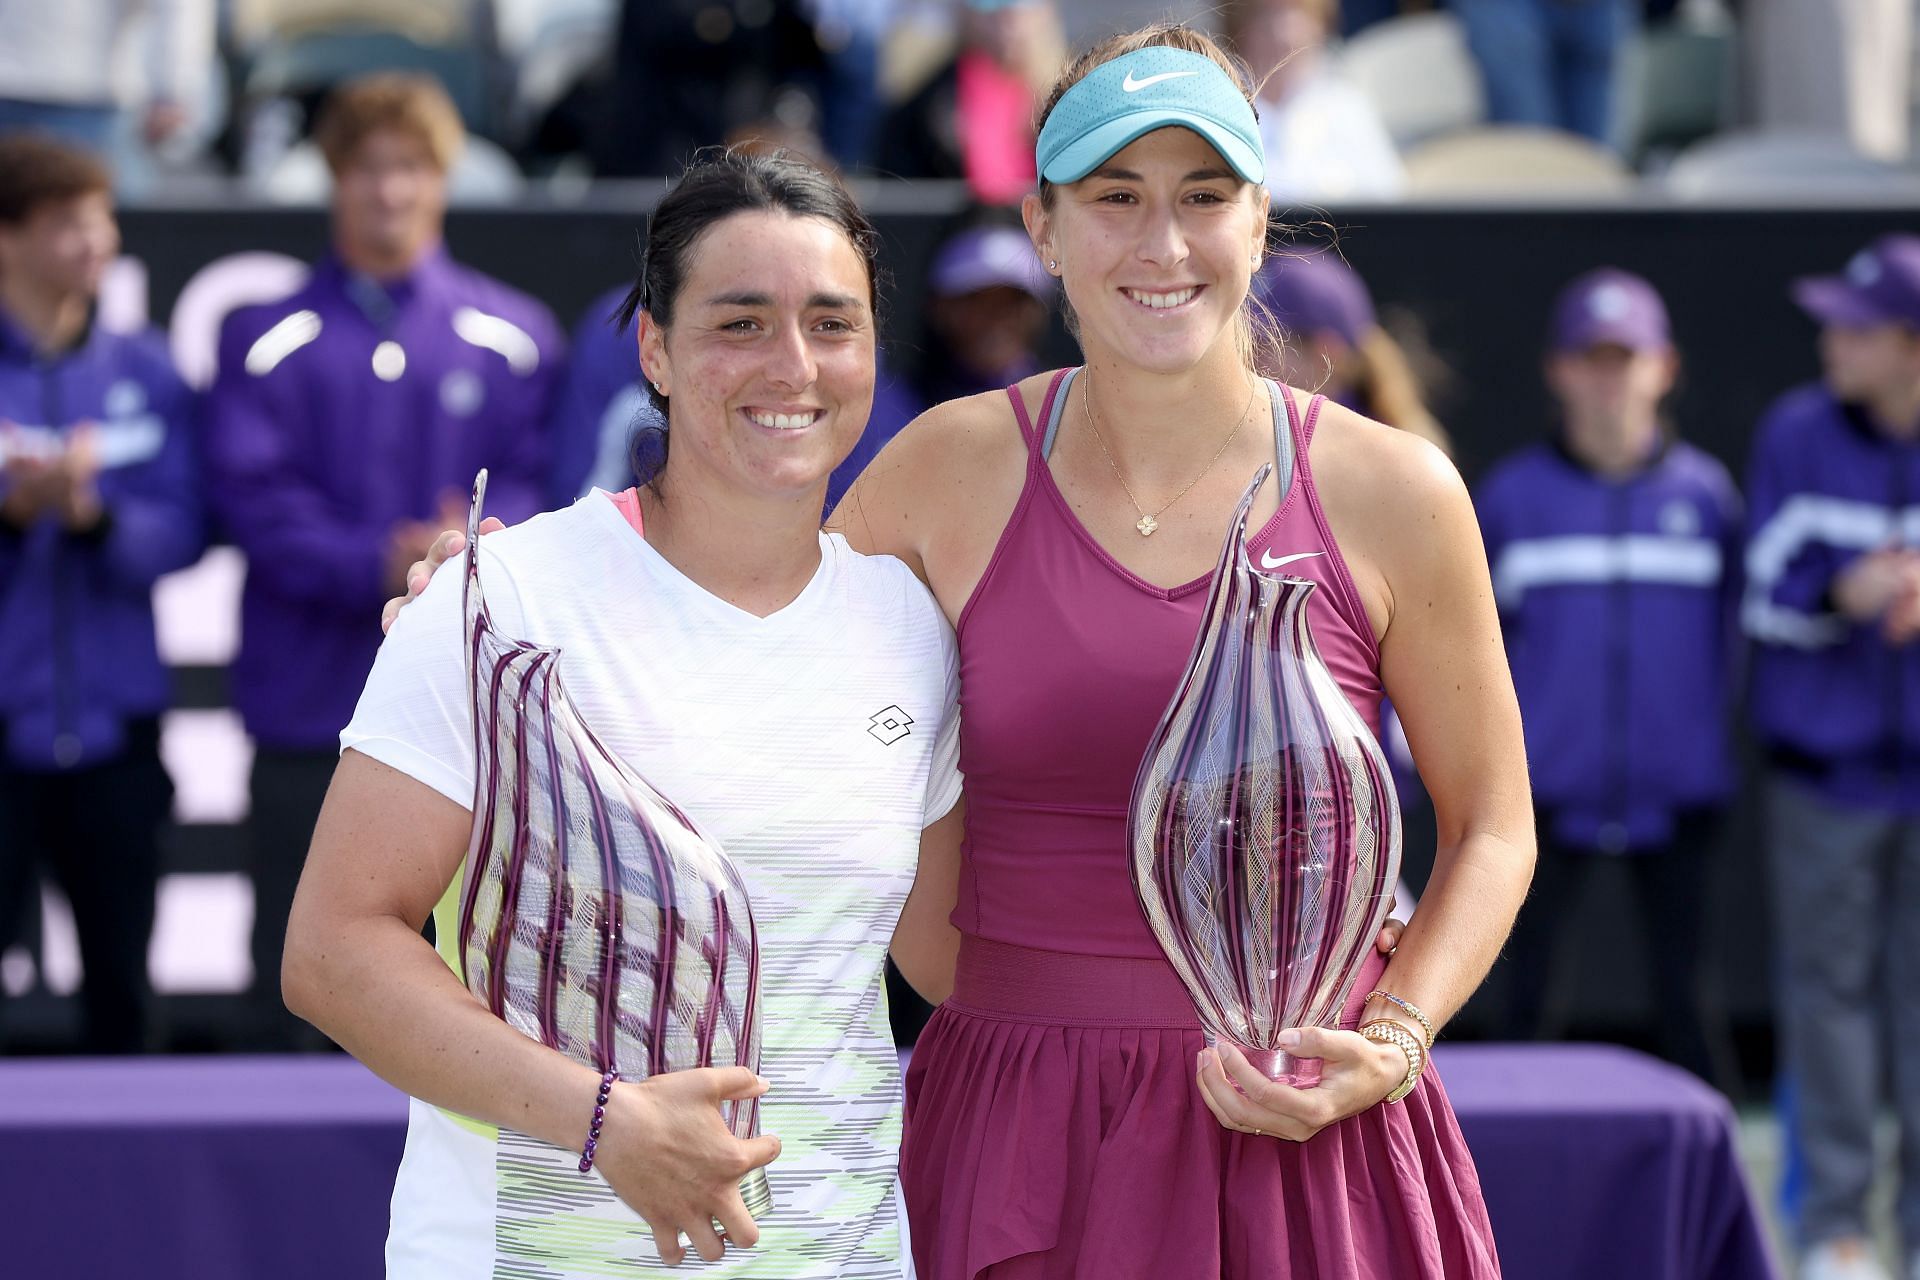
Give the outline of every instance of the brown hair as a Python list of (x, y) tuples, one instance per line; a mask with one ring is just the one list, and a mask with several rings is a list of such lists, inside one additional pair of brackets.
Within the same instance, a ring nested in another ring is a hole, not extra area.
[[(1059, 76), (1036, 116), (1035, 135), (1044, 129), (1045, 123), (1062, 97), (1101, 65), (1149, 47), (1168, 47), (1207, 57), (1222, 69), (1258, 115), (1253, 80), (1244, 62), (1203, 31), (1182, 24), (1163, 22), (1107, 37), (1076, 57)], [(1277, 350), (1281, 341), (1279, 329), (1250, 288), (1236, 321), (1236, 343), (1246, 369), (1256, 368), (1256, 352), (1268, 348)], [(1043, 177), (1039, 179), (1038, 193), (1042, 206), (1050, 211), (1054, 201), (1054, 186)], [(1078, 336), (1077, 321), (1063, 288), (1059, 294), (1069, 330)], [(1270, 226), (1266, 236), (1270, 250), (1275, 236)]]
[(1368, 416), (1429, 441), (1451, 457), (1451, 438), (1427, 406), (1421, 379), (1403, 346), (1383, 327), (1376, 323), (1362, 337), (1351, 358), (1356, 360), (1355, 386)]
[(442, 172), (450, 170), (464, 145), (465, 130), (456, 107), (438, 80), (423, 74), (382, 72), (355, 79), (335, 89), (323, 107), (312, 135), (336, 177), (369, 135), (384, 129), (408, 133), (423, 143)]
[(46, 135), (28, 132), (0, 138), (0, 224), (17, 225), (25, 222), (42, 207), (91, 194), (111, 192), (112, 182), (107, 168), (90, 153), (58, 141)]

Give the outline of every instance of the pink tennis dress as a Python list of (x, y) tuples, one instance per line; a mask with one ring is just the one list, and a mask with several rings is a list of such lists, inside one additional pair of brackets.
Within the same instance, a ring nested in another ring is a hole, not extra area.
[[(1026, 487), (958, 627), (967, 836), (956, 920), (963, 936), (955, 991), (921, 1035), (910, 1069), (902, 1172), (919, 1280), (1349, 1280), (1463, 1280), (1500, 1274), (1477, 1173), (1434, 1069), (1402, 1103), (1378, 1105), (1301, 1143), (1228, 1131), (1207, 1110), (1193, 1076), (1204, 1041), (1187, 995), (1148, 930), (1129, 880), (1124, 828), (1130, 790), (1146, 744), (1178, 680), (1199, 626), (1207, 579), (1162, 590), (1126, 571), (1085, 530), (1054, 483), (1046, 461), (1073, 371), (1053, 380), (1037, 427), (1011, 392), (1030, 455)], [(1316, 497), (1306, 458), (1320, 399), (1300, 415), (1289, 394), (1274, 388), (1276, 450), (1285, 496), (1275, 516), (1250, 540), (1250, 553), (1321, 584), (1307, 606), (1316, 644), (1351, 703), (1376, 727), (1382, 689), (1373, 633)], [(1361, 975), (1340, 1025), (1351, 1029), (1385, 960), (1375, 953)]]

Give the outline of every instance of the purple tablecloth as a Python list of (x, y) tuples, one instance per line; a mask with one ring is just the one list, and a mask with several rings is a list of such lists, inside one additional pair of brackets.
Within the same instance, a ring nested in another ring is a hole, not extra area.
[(1434, 1056), (1478, 1167), (1506, 1276), (1513, 1280), (1774, 1280), (1778, 1275), (1736, 1148), (1730, 1107), (1722, 1096), (1684, 1071), (1630, 1050), (1607, 1046), (1441, 1045)]
[[(406, 1099), (347, 1058), (222, 1058), (105, 1061), (36, 1059), (0, 1061), (0, 1275), (11, 1277), (141, 1277), (145, 1280), (345, 1280), (379, 1276), (390, 1189), (404, 1134)], [(1442, 1046), (1437, 1058), (1478, 1165), (1509, 1280), (1771, 1280), (1775, 1275), (1736, 1155), (1727, 1103), (1688, 1075), (1632, 1052), (1597, 1046), (1458, 1046)]]
[(348, 1057), (155, 1058), (118, 1060), (34, 1059), (0, 1061), (0, 1276), (31, 1280), (71, 1277), (93, 1280), (348, 1280), (380, 1276), (392, 1185), (404, 1140), (407, 1100)]

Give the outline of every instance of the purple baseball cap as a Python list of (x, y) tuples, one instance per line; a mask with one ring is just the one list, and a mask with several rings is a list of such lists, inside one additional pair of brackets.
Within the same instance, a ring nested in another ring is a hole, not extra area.
[(965, 294), (999, 286), (1016, 288), (1044, 301), (1051, 297), (1053, 278), (1044, 270), (1026, 234), (1008, 226), (989, 226), (964, 231), (945, 242), (938, 251), (929, 273), (929, 284), (935, 293), (950, 296)]
[(1616, 268), (1602, 267), (1576, 278), (1561, 291), (1554, 306), (1549, 346), (1556, 352), (1574, 352), (1604, 345), (1620, 346), (1635, 352), (1667, 350), (1672, 346), (1668, 313), (1656, 288), (1643, 277)]
[(1799, 306), (1820, 324), (1840, 328), (1863, 328), (1898, 322), (1920, 330), (1920, 236), (1892, 234), (1881, 237), (1852, 257), (1841, 275), (1800, 278), (1792, 284), (1792, 296)]
[(1377, 323), (1374, 305), (1366, 286), (1357, 273), (1334, 252), (1319, 250), (1306, 254), (1274, 253), (1254, 281), (1253, 290), (1282, 326), (1296, 337), (1331, 331), (1355, 347)]

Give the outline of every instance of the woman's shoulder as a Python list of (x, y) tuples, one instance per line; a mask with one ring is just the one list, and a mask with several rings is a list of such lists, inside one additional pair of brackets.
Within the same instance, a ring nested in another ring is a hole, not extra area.
[[(1015, 425), (1014, 410), (1005, 390), (994, 390), (941, 402), (927, 409), (902, 429), (876, 459), (876, 464), (892, 454), (897, 464), (945, 466), (970, 459), (978, 460), (998, 453), (1021, 452), (1022, 439)], [(1039, 396), (1029, 393), (1036, 381), (1044, 388), (1045, 375), (1037, 375), (1016, 385), (1032, 414)]]
[(952, 648), (952, 630), (932, 592), (909, 565), (893, 554), (864, 552), (853, 548), (841, 534), (826, 534), (842, 585), (835, 602), (836, 624), (850, 644), (872, 642), (897, 651), (923, 654)]
[(1351, 564), (1357, 562), (1376, 569), (1390, 585), (1405, 575), (1433, 572), (1441, 562), (1471, 546), (1477, 556), (1480, 542), (1473, 506), (1465, 484), (1451, 460), (1429, 441), (1366, 417), (1330, 401), (1324, 407), (1311, 445), (1310, 462), (1319, 501)]
[(1466, 489), (1458, 470), (1445, 453), (1426, 439), (1369, 418), (1332, 400), (1324, 401), (1311, 446), (1310, 460), (1323, 501), (1330, 497), (1368, 503), (1411, 502), (1418, 507), (1466, 499)]
[[(926, 410), (901, 430), (860, 474), (826, 524), (830, 531), (843, 533), (858, 551), (899, 553), (918, 573), (929, 536), (936, 536), (948, 513), (973, 511), (996, 505), (998, 492), (1011, 484), (1016, 490), (1025, 468), (1027, 447), (1006, 392), (993, 391), (942, 402)], [(1016, 385), (1031, 413), (1044, 388), (1044, 374)]]

